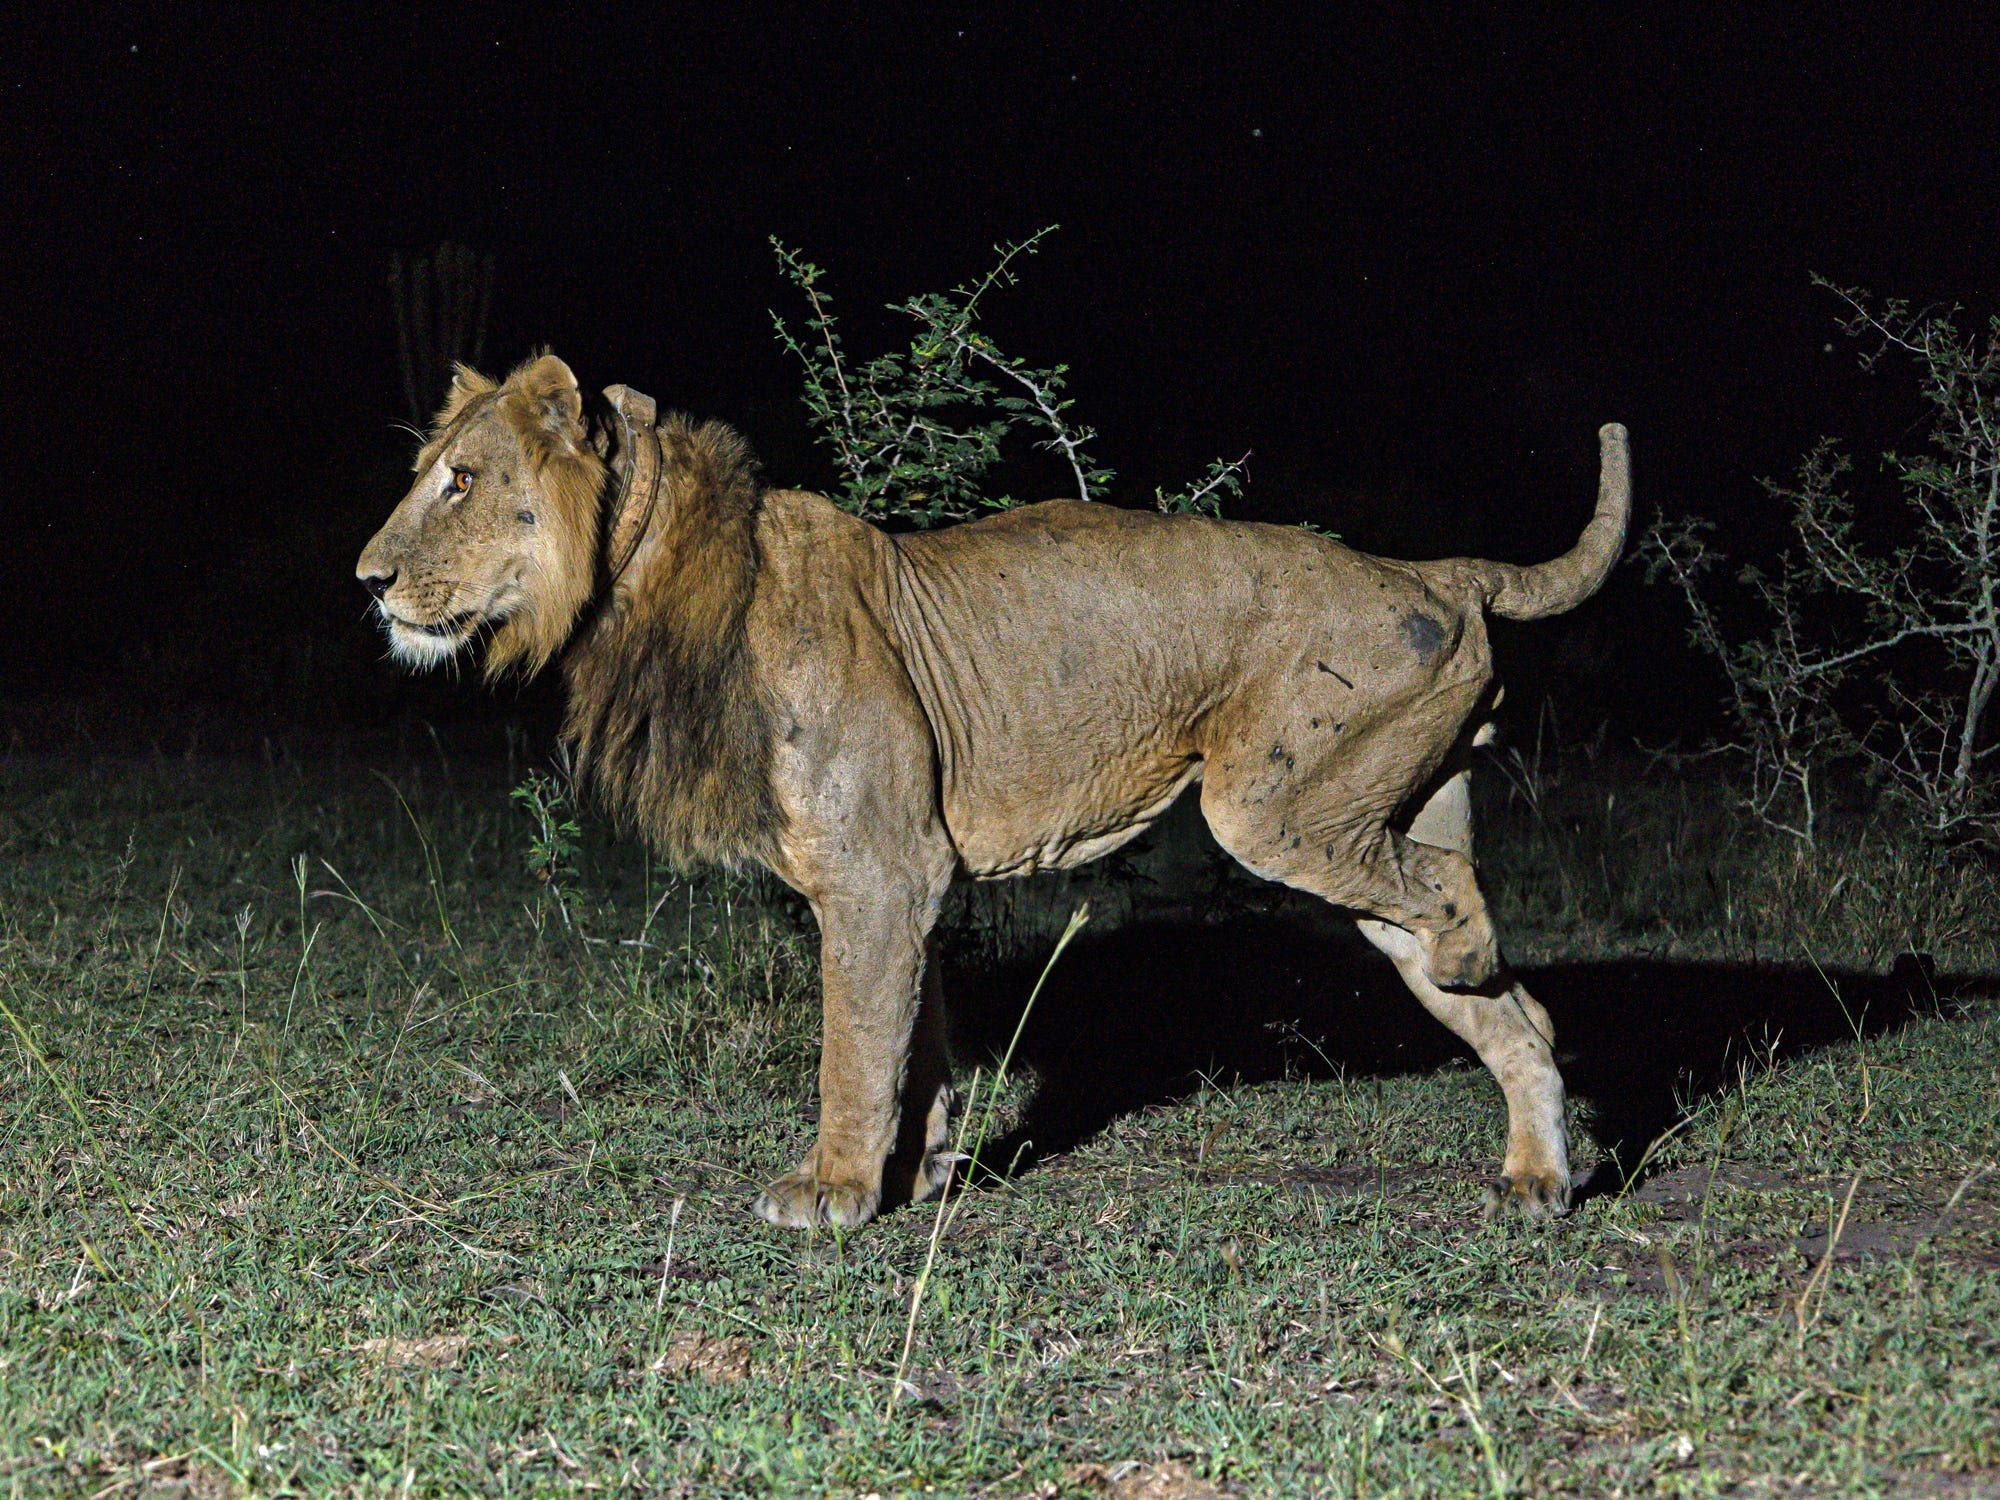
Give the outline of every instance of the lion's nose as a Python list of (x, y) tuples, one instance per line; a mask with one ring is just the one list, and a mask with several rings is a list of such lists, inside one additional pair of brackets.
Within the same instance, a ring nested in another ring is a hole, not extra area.
[(385, 574), (373, 573), (359, 575), (359, 580), (363, 587), (379, 601), (396, 579), (397, 574), (392, 571)]

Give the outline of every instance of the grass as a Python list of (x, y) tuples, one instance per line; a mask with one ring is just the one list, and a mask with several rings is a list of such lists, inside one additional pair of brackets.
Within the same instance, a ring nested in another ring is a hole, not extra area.
[[(1314, 913), (1232, 907), (1262, 897), (1229, 885), (1223, 921), (1175, 928), (1190, 954), (1222, 953), (1210, 1009), (1199, 963), (1095, 925), (1059, 963), (1022, 1045), (1035, 1079), (1010, 1087), (987, 1159), (1033, 1162), (1012, 1178), (843, 1236), (774, 1231), (746, 1211), (753, 1182), (791, 1165), (812, 1137), (816, 954), (804, 911), (761, 881), (678, 882), (587, 833), (577, 885), (557, 893), (522, 869), (529, 828), (498, 775), (435, 763), (376, 776), (266, 761), (10, 759), (0, 809), (0, 1067), (0, 1490), (18, 1495), (562, 1493), (1059, 1495), (1974, 1494), (2000, 1486), (2000, 1029), (1993, 880), (1861, 840), (1803, 863), (1743, 833), (1715, 787), (1575, 764), (1489, 780), (1487, 866), (1506, 936), (1559, 1017), (1579, 1102), (1579, 1158), (1615, 1146), (1630, 1193), (1600, 1192), (1553, 1228), (1486, 1227), (1474, 1207), (1504, 1130), (1498, 1092), (1407, 999), (1351, 991), (1379, 969), (1321, 953)], [(966, 966), (965, 1062), (990, 1074), (1049, 946)], [(949, 942), (972, 954), (1059, 929), (1083, 883), (1045, 888), (1048, 921), (966, 902)], [(1900, 989), (1881, 977), (1908, 948), (1928, 949), (1946, 979), (1906, 961)], [(1312, 969), (1259, 1009), (1282, 961)]]

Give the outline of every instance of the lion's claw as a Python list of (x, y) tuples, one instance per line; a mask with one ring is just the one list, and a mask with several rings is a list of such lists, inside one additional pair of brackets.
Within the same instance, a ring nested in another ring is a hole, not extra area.
[(922, 1202), (945, 1190), (951, 1182), (960, 1162), (970, 1159), (962, 1153), (949, 1150), (927, 1152), (922, 1164), (915, 1174), (911, 1202)]
[(880, 1191), (853, 1184), (828, 1181), (797, 1170), (768, 1184), (756, 1197), (753, 1209), (763, 1218), (782, 1227), (797, 1228), (837, 1227), (850, 1228), (865, 1224), (875, 1216), (880, 1200)]
[(1486, 1187), (1482, 1212), (1485, 1219), (1514, 1218), (1539, 1221), (1567, 1214), (1570, 1208), (1570, 1181), (1566, 1174), (1542, 1173), (1520, 1173), (1498, 1177)]

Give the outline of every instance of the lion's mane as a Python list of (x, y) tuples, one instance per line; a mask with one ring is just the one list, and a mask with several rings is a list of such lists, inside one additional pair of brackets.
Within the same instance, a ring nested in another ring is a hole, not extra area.
[(578, 774), (616, 817), (641, 827), (678, 866), (713, 860), (733, 866), (770, 856), (783, 824), (771, 778), (772, 714), (749, 647), (746, 620), (760, 570), (755, 525), (763, 494), (759, 469), (742, 438), (726, 425), (669, 414), (658, 424), (663, 458), (659, 511), (634, 563), (577, 632), (561, 662), (568, 686), (567, 736), (574, 746)]

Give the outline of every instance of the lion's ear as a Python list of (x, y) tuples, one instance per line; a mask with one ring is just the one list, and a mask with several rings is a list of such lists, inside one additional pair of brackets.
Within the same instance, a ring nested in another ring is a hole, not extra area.
[(455, 363), (452, 382), (443, 405), (440, 409), (433, 427), (434, 434), (441, 434), (463, 411), (471, 401), (496, 389), (495, 382), (463, 363)]
[(509, 382), (516, 387), (531, 420), (567, 449), (573, 451), (581, 445), (586, 436), (581, 395), (577, 380), (569, 366), (553, 354), (545, 353), (515, 371)]

